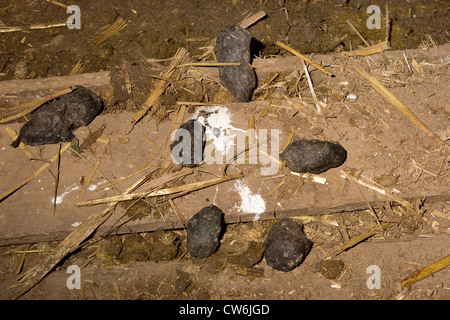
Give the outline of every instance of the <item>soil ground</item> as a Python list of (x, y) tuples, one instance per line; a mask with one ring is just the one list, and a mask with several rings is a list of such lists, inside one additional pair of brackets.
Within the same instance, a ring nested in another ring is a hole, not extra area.
[[(285, 137), (293, 126), (297, 136), (318, 137), (340, 142), (349, 150), (348, 167), (366, 175), (385, 187), (394, 188), (405, 194), (423, 196), (414, 205), (427, 220), (420, 224), (401, 207), (395, 207), (385, 202), (377, 213), (381, 222), (394, 222), (393, 226), (348, 250), (336, 255), (332, 251), (353, 237), (364, 233), (378, 226), (369, 210), (321, 216), (295, 217), (304, 227), (305, 234), (314, 241), (314, 247), (302, 265), (290, 272), (279, 272), (269, 267), (262, 256), (262, 243), (274, 220), (240, 223), (227, 225), (218, 251), (206, 259), (194, 259), (186, 250), (186, 231), (182, 229), (96, 238), (70, 255), (22, 299), (372, 299), (450, 299), (450, 269), (446, 268), (408, 288), (401, 288), (401, 281), (416, 271), (448, 255), (450, 248), (450, 205), (448, 201), (427, 202), (425, 195), (448, 194), (449, 172), (448, 150), (438, 146), (409, 122), (356, 74), (341, 66), (349, 61), (339, 53), (364, 46), (361, 39), (353, 33), (346, 21), (351, 21), (371, 45), (385, 38), (385, 23), (383, 18), (380, 31), (366, 29), (367, 7), (375, 1), (207, 1), (110, 1), (106, 2), (78, 1), (82, 16), (82, 29), (53, 28), (23, 32), (0, 33), (0, 80), (41, 78), (69, 74), (78, 61), (82, 61), (83, 72), (108, 70), (121, 76), (128, 74), (133, 87), (128, 97), (117, 97), (116, 103), (106, 106), (105, 115), (135, 112), (146, 99), (158, 80), (151, 76), (163, 70), (178, 48), (185, 47), (194, 59), (206, 51), (202, 48), (222, 30), (260, 10), (265, 10), (269, 17), (248, 28), (254, 39), (254, 55), (259, 59), (288, 55), (273, 44), (279, 39), (305, 54), (331, 54), (324, 59), (337, 75), (332, 80), (316, 71), (311, 74), (319, 100), (327, 99), (328, 126), (308, 120), (311, 113), (306, 109), (306, 118), (292, 117), (285, 125)], [(397, 53), (350, 59), (370, 66), (372, 73), (444, 140), (449, 138), (449, 56), (448, 9), (439, 1), (409, 1), (407, 5), (397, 6), (395, 2), (388, 2), (391, 20), (391, 47)], [(0, 299), (11, 299), (15, 289), (6, 289), (16, 283), (17, 276), (35, 265), (59, 243), (54, 241), (0, 247)], [(162, 126), (169, 121), (177, 108), (176, 101), (231, 103), (235, 100), (214, 80), (206, 85), (180, 81), (172, 84), (160, 100), (161, 112), (156, 115)], [(63, 8), (50, 2), (21, 0), (13, 2), (0, 1), (0, 26), (22, 26), (64, 22), (68, 16)], [(271, 82), (262, 78), (259, 85), (280, 84), (273, 88), (255, 93), (253, 101), (280, 100), (279, 87), (292, 99), (302, 96), (312, 105), (305, 77), (293, 78), (283, 74)], [(306, 180), (288, 178), (283, 196), (292, 199), (311, 194), (314, 204), (325, 198), (327, 193)], [(95, 45), (91, 40), (120, 16), (128, 22), (127, 27), (100, 45)], [(67, 289), (67, 268), (72, 265), (81, 267), (81, 289)], [(5, 156), (2, 160), (2, 172), (23, 174), (23, 165)], [(368, 286), (369, 266), (379, 266), (381, 281), (379, 289)], [(45, 159), (55, 152), (48, 149), (30, 148)], [(277, 109), (271, 116), (278, 119), (292, 115)], [(417, 61), (418, 67), (407, 65), (403, 52)], [(2, 192), (15, 180), (5, 173), (9, 180), (0, 183)], [(121, 125), (106, 128), (114, 133)], [(95, 149), (99, 156), (109, 151)], [(384, 2), (379, 4), (384, 17)], [(445, 49), (435, 53), (439, 44)], [(38, 189), (30, 189), (27, 197)], [(282, 180), (276, 180), (270, 190)]]

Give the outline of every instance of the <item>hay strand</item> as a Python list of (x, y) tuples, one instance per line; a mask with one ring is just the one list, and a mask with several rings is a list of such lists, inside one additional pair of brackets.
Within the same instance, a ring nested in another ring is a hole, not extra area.
[(378, 226), (365, 233), (362, 234), (354, 237), (349, 240), (349, 241), (335, 249), (329, 254), (332, 255), (337, 255), (350, 248), (364, 241), (378, 233), (388, 228), (394, 224), (392, 223), (383, 223), (381, 226), (381, 231)]
[[(160, 80), (157, 84), (155, 88), (144, 103), (142, 109), (135, 113), (132, 119), (132, 123), (134, 124), (141, 120), (150, 109), (160, 96), (165, 90), (168, 86), (169, 82), (165, 80)], [(187, 55), (187, 50), (184, 48), (180, 48), (176, 53), (168, 68), (167, 72), (163, 76), (166, 78), (170, 78), (173, 74), (176, 68), (183, 60)]]
[(185, 192), (190, 192), (205, 188), (211, 186), (234, 179), (242, 177), (241, 174), (237, 176), (227, 176), (204, 181), (191, 183), (179, 186), (162, 189), (150, 192), (145, 192), (129, 194), (122, 194), (122, 195), (103, 198), (86, 201), (77, 203), (78, 207), (90, 205), (94, 205), (114, 202), (118, 202), (131, 200), (141, 198), (146, 198), (162, 196), (180, 193)]
[(445, 145), (445, 142), (423, 123), (412, 111), (393, 94), (377, 79), (358, 66), (352, 66), (352, 68), (358, 72), (362, 76), (382, 95), (394, 106), (413, 123), (433, 139), (437, 143), (440, 145)]
[[(28, 158), (32, 159), (36, 158), (34, 156), (25, 145), (22, 141), (21, 141), (18, 147), (23, 151)], [(12, 139), (14, 142), (18, 137), (18, 136), (15, 130), (12, 128), (8, 126), (5, 129)]]
[(24, 116), (28, 114), (33, 111), (46, 102), (68, 93), (72, 92), (72, 88), (67, 88), (45, 97), (21, 104), (12, 108), (0, 109), (0, 124), (14, 120)]
[(104, 42), (111, 37), (125, 28), (128, 24), (123, 18), (119, 18), (93, 40), (94, 44), (98, 45)]
[(377, 44), (367, 47), (351, 51), (346, 51), (341, 53), (347, 56), (366, 56), (378, 53), (391, 49), (388, 41), (384, 41)]
[(401, 282), (401, 286), (404, 287), (409, 287), (415, 283), (429, 276), (430, 276), (439, 271), (450, 265), (450, 255), (447, 255), (447, 256), (413, 273), (413, 274), (406, 278)]

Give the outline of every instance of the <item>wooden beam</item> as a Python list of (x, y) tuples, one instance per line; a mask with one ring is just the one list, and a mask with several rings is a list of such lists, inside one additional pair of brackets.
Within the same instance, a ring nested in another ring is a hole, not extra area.
[(80, 74), (68, 76), (60, 76), (45, 78), (22, 80), (12, 80), (0, 81), (0, 108), (9, 108), (25, 102), (32, 101), (42, 97), (50, 95), (58, 91), (77, 85), (81, 85), (88, 88), (101, 97), (106, 104), (110, 104), (114, 102), (114, 90), (115, 90), (111, 73), (108, 71), (100, 71), (100, 72)]

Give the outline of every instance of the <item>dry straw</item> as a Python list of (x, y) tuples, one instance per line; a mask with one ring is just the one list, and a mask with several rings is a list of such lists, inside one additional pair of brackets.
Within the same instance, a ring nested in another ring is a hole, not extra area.
[(428, 135), (437, 143), (440, 145), (445, 145), (445, 142), (423, 123), (411, 110), (392, 93), (377, 79), (361, 68), (357, 66), (351, 66), (355, 70), (367, 80), (368, 80), (370, 84), (394, 106), (401, 112), (413, 123), (417, 126)]

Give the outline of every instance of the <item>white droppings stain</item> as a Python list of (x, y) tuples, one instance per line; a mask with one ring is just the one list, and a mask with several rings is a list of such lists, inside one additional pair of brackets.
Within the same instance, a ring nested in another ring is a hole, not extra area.
[(1, 151), (2, 149), (2, 151), (6, 150), (6, 147), (2, 147)]
[(347, 99), (354, 100), (355, 100), (359, 97), (356, 95), (357, 94), (351, 93), (347, 95)]
[(74, 222), (71, 226), (73, 227), (77, 227), (83, 223), (79, 222)]
[[(88, 188), (89, 191), (94, 191), (100, 186), (108, 182), (106, 179), (101, 181), (96, 184), (91, 184)], [(106, 188), (103, 189), (105, 190), (109, 190), (110, 188), (108, 187)], [(122, 176), (120, 179), (119, 177), (119, 180), (123, 178)]]
[[(61, 194), (62, 195), (56, 197), (56, 204), (58, 204), (62, 203), (64, 197), (69, 194), (73, 191), (80, 189), (80, 187), (75, 185), (73, 185), (68, 188), (66, 188), (66, 191)], [(52, 198), (51, 201), (54, 205), (54, 198)]]
[(216, 205), (216, 197), (218, 193), (218, 187), (220, 186), (216, 185), (216, 191), (214, 196), (213, 205)]
[[(218, 151), (222, 154), (226, 154), (227, 150), (233, 148), (235, 144), (235, 140), (236, 136), (235, 131), (247, 132), (245, 130), (237, 128), (231, 125), (231, 115), (226, 107), (215, 106), (213, 107), (199, 108), (194, 115), (193, 118), (200, 122), (200, 123), (206, 127), (205, 133), (207, 141), (212, 141), (216, 151)], [(206, 116), (199, 116), (200, 110), (209, 114)]]
[(266, 208), (265, 202), (261, 195), (252, 193), (247, 185), (244, 184), (239, 180), (235, 182), (234, 188), (238, 191), (241, 198), (241, 203), (239, 207), (236, 206), (239, 212), (248, 213), (255, 213), (254, 221), (259, 220), (260, 214), (264, 212)]

